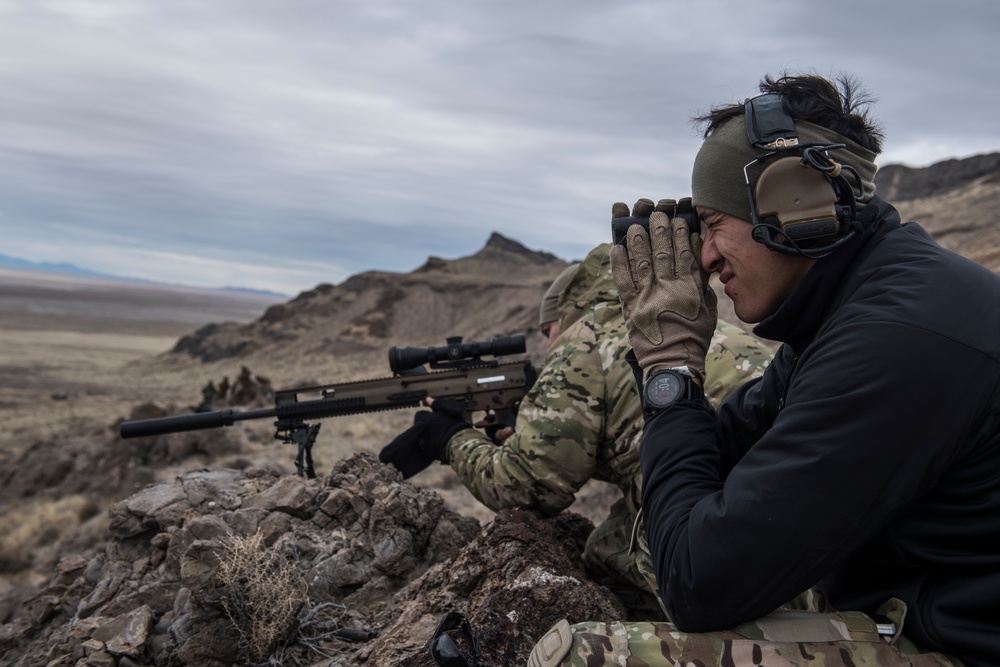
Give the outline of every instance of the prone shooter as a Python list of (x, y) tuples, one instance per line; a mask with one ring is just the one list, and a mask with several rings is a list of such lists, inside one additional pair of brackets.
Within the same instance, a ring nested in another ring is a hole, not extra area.
[(366, 380), (285, 390), (275, 392), (273, 408), (243, 411), (229, 409), (122, 422), (118, 431), (123, 439), (230, 426), (241, 420), (275, 418), (275, 438), (283, 443), (297, 444), (296, 475), (312, 479), (316, 477), (312, 456), (312, 447), (322, 424), (312, 422), (320, 419), (420, 406), (427, 396), (461, 401), (467, 420), (475, 412), (486, 412), (486, 422), (511, 424), (520, 402), (538, 375), (530, 360), (501, 363), (498, 359), (482, 358), (524, 353), (526, 348), (524, 335), (514, 335), (463, 343), (461, 337), (448, 337), (444, 346), (428, 347), (391, 347), (388, 356), (393, 376)]

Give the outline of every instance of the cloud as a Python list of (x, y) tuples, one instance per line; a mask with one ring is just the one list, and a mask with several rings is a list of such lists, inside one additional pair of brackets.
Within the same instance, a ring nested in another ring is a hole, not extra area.
[(431, 256), (458, 257), (477, 251), (493, 231), (572, 260), (606, 239), (611, 202), (688, 194), (691, 161), (700, 143), (690, 115), (753, 94), (760, 75), (786, 70), (857, 74), (879, 98), (875, 111), (887, 128), (886, 152), (881, 161), (923, 166), (939, 160), (998, 150), (1000, 139), (993, 112), (1000, 100), (991, 69), (1000, 52), (992, 36), (1000, 11), (994, 2), (964, 2), (961, 10), (930, 0), (891, 3), (841, 2), (835, 12), (804, 0), (777, 0), (762, 7), (742, 2), (596, 2), (420, 3), (235, 0), (135, 3), (124, 0), (52, 1), (6, 0), (0, 8), (0, 205), (8, 255), (19, 247), (27, 259), (74, 262), (85, 268), (204, 286), (222, 284), (294, 291), (370, 269), (409, 271)]

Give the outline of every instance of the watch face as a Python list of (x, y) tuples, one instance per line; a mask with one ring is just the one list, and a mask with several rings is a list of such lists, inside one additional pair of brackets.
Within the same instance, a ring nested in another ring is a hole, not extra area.
[(661, 372), (650, 378), (645, 387), (645, 395), (648, 406), (654, 408), (667, 408), (679, 399), (683, 391), (683, 385), (678, 374), (670, 372)]

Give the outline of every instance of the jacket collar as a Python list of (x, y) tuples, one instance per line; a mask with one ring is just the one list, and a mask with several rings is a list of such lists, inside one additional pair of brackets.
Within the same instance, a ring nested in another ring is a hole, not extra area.
[(891, 230), (900, 227), (899, 213), (887, 202), (876, 195), (858, 214), (858, 221), (862, 226), (862, 232), (832, 253), (818, 260), (809, 270), (794, 291), (774, 313), (763, 320), (753, 329), (753, 333), (761, 337), (787, 343), (798, 353), (812, 341), (820, 327), (832, 310), (839, 306), (849, 278), (860, 263)]

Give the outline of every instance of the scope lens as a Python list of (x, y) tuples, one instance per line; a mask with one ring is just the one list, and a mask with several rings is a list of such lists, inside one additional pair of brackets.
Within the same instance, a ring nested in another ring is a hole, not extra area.
[(389, 351), (389, 359), (390, 369), (395, 373), (415, 368), (427, 362), (428, 360), (428, 352), (427, 348), (410, 347), (392, 347)]

